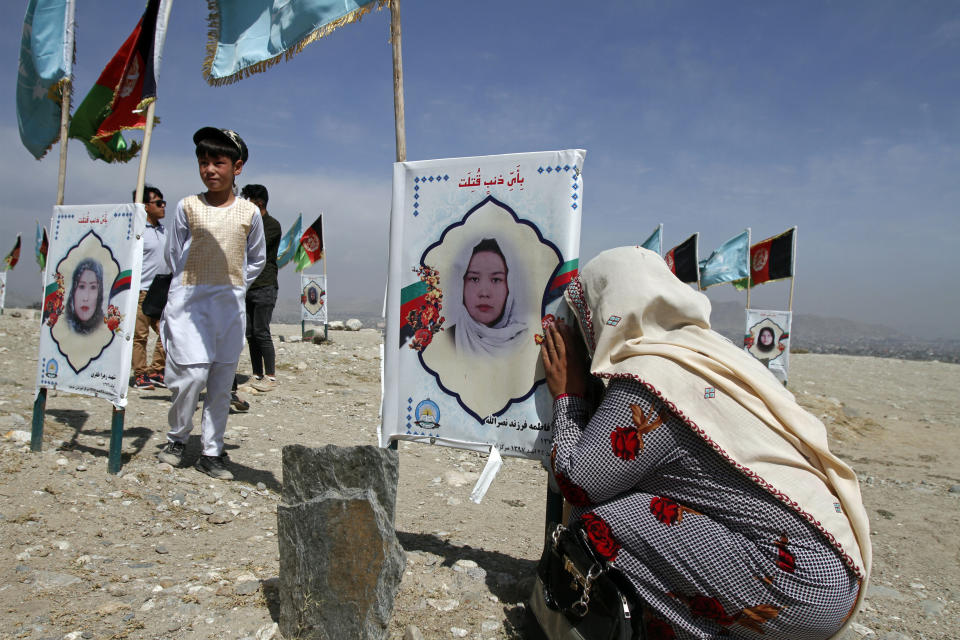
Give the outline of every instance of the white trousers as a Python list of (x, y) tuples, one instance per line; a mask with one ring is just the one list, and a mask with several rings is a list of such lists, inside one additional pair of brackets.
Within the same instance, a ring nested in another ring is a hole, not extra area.
[(230, 405), (231, 388), (238, 363), (207, 363), (187, 365), (178, 365), (169, 356), (166, 361), (164, 381), (172, 393), (172, 400), (168, 415), (169, 431), (167, 435), (169, 441), (186, 444), (193, 427), (193, 415), (201, 392), (206, 386), (206, 392), (201, 421), (201, 433), (202, 455), (221, 456), (223, 449), (223, 441)]

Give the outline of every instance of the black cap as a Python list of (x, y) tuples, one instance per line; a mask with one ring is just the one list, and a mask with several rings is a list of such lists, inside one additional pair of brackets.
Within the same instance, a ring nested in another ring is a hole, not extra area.
[(235, 131), (228, 129), (221, 129), (213, 127), (203, 127), (196, 132), (193, 136), (193, 140), (194, 144), (198, 144), (202, 139), (211, 139), (219, 141), (228, 146), (234, 146), (239, 150), (241, 162), (246, 163), (248, 159), (248, 149), (241, 137)]

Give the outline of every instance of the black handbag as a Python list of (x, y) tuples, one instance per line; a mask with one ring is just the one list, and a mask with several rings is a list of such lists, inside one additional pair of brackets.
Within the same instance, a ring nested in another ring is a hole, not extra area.
[(167, 301), (168, 292), (172, 278), (172, 274), (157, 274), (154, 278), (149, 287), (142, 303), (141, 308), (144, 315), (153, 319), (160, 319)]
[(537, 578), (530, 601), (530, 609), (548, 640), (643, 640), (643, 632), (636, 600), (627, 596), (633, 593), (623, 576), (595, 553), (583, 528), (578, 524), (571, 528), (551, 522), (543, 553), (537, 568)]

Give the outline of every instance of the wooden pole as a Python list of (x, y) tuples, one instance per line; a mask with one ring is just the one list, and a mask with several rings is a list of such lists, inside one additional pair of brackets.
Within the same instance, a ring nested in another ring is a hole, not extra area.
[(143, 142), (141, 148), (137, 182), (135, 197), (135, 202), (142, 202), (145, 185), (145, 180), (148, 157), (152, 135), (156, 100), (152, 100), (147, 108), (146, 119)]
[(325, 290), (324, 297), (325, 297), (324, 304), (326, 308), (327, 321), (324, 324), (324, 341), (327, 341), (328, 337), (329, 315), (328, 294), (329, 288), (327, 280), (326, 260), (327, 254), (327, 242), (325, 238), (322, 215), (321, 218), (321, 237), (324, 237), (324, 247), (322, 260), (323, 264), (323, 269), (322, 270)]
[[(390, 0), (391, 16), (391, 39), (393, 50), (393, 68), (396, 144), (396, 162), (404, 162), (406, 158), (405, 123), (404, 108), (401, 36), (400, 0)], [(397, 440), (390, 442), (389, 448), (397, 451)]]
[(796, 257), (797, 226), (795, 226), (793, 230), (793, 244), (791, 252), (791, 259), (792, 263), (791, 268), (791, 281), (789, 297), (788, 309), (792, 314), (792, 309), (794, 294), (795, 273)]
[(405, 122), (404, 107), (401, 38), (401, 25), (400, 0), (390, 0), (391, 22), (391, 38), (393, 53), (393, 73), (396, 141), (396, 162), (402, 162), (406, 160)]
[(751, 251), (750, 251), (752, 240), (752, 232), (750, 228), (748, 228), (748, 248), (747, 252), (748, 264), (747, 290), (746, 303), (746, 309), (750, 309), (750, 305), (752, 282), (752, 272)]
[(65, 186), (65, 177), (67, 157), (67, 145), (71, 92), (72, 82), (64, 82), (63, 89), (61, 107), (60, 148), (60, 156), (57, 197), (56, 201), (56, 205), (62, 205), (64, 200)]
[[(61, 105), (60, 138), (60, 150), (58, 184), (56, 202), (58, 206), (63, 204), (65, 191), (65, 179), (67, 156), (68, 131), (72, 82), (65, 82), (63, 85)], [(47, 396), (47, 388), (42, 388), (38, 390), (33, 409), (31, 429), (31, 450), (35, 452), (41, 451), (45, 417), (45, 408)], [(41, 313), (42, 315), (43, 298), (43, 293), (41, 299)], [(41, 275), (42, 286), (45, 284)]]

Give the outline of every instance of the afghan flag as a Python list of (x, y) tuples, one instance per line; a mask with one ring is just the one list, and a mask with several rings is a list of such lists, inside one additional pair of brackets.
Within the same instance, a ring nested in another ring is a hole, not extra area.
[(146, 124), (145, 112), (148, 105), (156, 99), (157, 86), (156, 81), (166, 30), (169, 0), (149, 0), (145, 12), (133, 31), (104, 69), (96, 83), (76, 110), (70, 124), (69, 136), (82, 140), (91, 157), (109, 162), (125, 162), (135, 157), (140, 147), (139, 143), (126, 141), (120, 131), (127, 129), (144, 129)]
[(35, 248), (35, 254), (36, 260), (40, 267), (41, 271), (45, 269), (46, 260), (48, 251), (49, 243), (45, 227), (44, 227), (37, 221), (36, 239)]
[(571, 280), (578, 275), (578, 271), (579, 259), (574, 259), (561, 264), (557, 269), (557, 274), (549, 284), (545, 298), (544, 304), (548, 304), (553, 301), (561, 297)]
[(300, 239), (300, 243), (293, 260), (296, 264), (295, 271), (300, 272), (306, 267), (323, 258), (324, 254), (324, 248), (322, 228), (322, 214), (314, 222), (302, 235)]
[(692, 236), (666, 253), (664, 259), (671, 271), (684, 283), (699, 283), (698, 240), (698, 233), (694, 233)]
[(109, 299), (112, 300), (117, 294), (130, 290), (132, 279), (132, 270), (127, 270), (119, 273), (114, 282), (109, 295)]
[(750, 286), (792, 277), (794, 273), (795, 241), (797, 226), (777, 236), (772, 237), (753, 245), (750, 250)]
[(277, 264), (278, 269), (284, 266), (293, 259), (299, 246), (297, 242), (298, 238), (302, 235), (302, 214), (299, 214), (293, 226), (284, 234), (278, 247)]
[(19, 261), (21, 248), (21, 237), (19, 233), (13, 248), (4, 260), (4, 270), (12, 270)]

